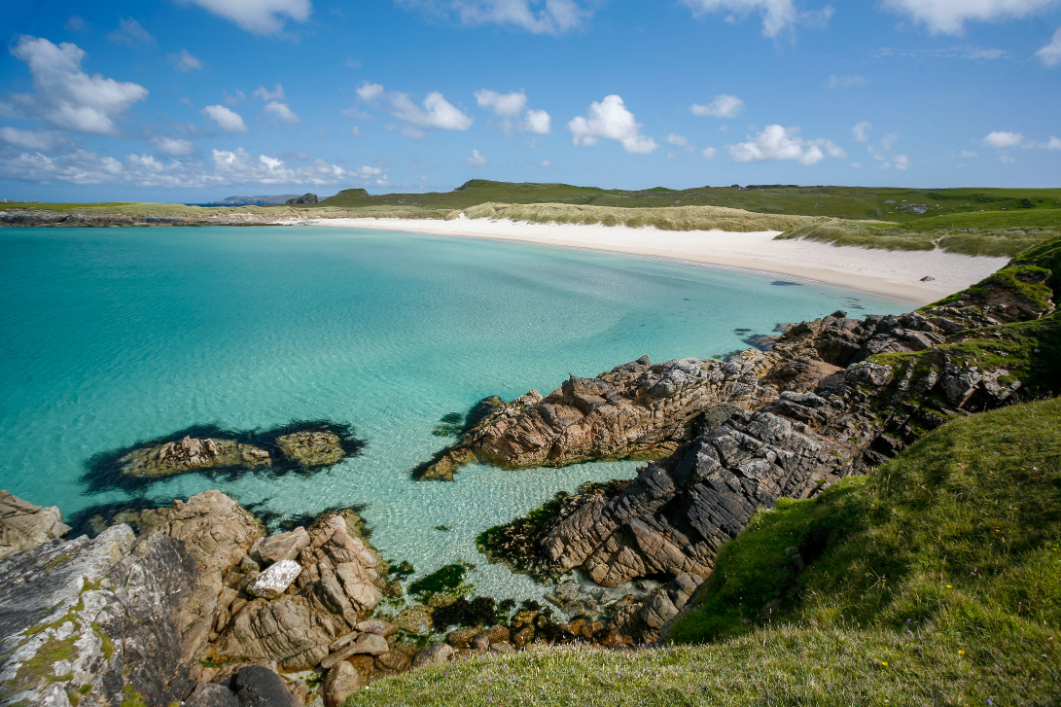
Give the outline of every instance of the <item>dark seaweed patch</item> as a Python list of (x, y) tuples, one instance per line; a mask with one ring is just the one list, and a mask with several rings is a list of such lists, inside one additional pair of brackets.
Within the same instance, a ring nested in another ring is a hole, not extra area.
[(770, 285), (782, 287), (797, 286), (804, 286), (800, 283), (791, 282), (787, 281), (773, 281)]
[(182, 429), (167, 436), (143, 441), (130, 446), (93, 455), (85, 462), (86, 472), (82, 477), (89, 493), (98, 493), (105, 490), (120, 489), (133, 493), (139, 492), (158, 480), (170, 478), (179, 474), (147, 478), (128, 475), (122, 472), (120, 459), (142, 447), (180, 441), (183, 437), (227, 439), (261, 448), (269, 452), (272, 461), (270, 466), (251, 467), (243, 465), (197, 469), (180, 473), (197, 474), (211, 478), (232, 481), (247, 473), (252, 473), (275, 479), (293, 473), (309, 477), (333, 465), (303, 466), (296, 460), (286, 457), (276, 441), (280, 437), (297, 432), (330, 431), (338, 437), (344, 460), (359, 455), (367, 442), (354, 437), (355, 430), (351, 425), (323, 420), (293, 421), (285, 425), (265, 430), (229, 430), (214, 424), (197, 425)]

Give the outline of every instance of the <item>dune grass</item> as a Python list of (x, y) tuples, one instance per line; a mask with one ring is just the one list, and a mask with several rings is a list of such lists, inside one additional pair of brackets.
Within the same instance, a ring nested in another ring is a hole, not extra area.
[(813, 500), (780, 502), (776, 510), (759, 513), (743, 534), (723, 548), (712, 577), (698, 595), (695, 609), (679, 618), (668, 636), (678, 646), (636, 651), (539, 647), (527, 653), (452, 663), (378, 682), (348, 699), (347, 707), (398, 705), (751, 705), (1058, 705), (1061, 680), (1061, 401), (1052, 399), (956, 420), (927, 436), (870, 477), (845, 480)]

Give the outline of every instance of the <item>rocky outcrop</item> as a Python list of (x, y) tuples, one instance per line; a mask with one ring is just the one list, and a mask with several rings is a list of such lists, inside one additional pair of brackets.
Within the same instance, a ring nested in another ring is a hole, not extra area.
[(141, 226), (162, 227), (280, 225), (284, 219), (297, 218), (302, 215), (287, 210), (279, 209), (274, 214), (227, 212), (221, 212), (213, 209), (197, 214), (190, 213), (176, 216), (141, 214), (125, 214), (117, 212), (100, 212), (87, 210), (83, 213), (50, 211), (41, 209), (13, 209), (0, 211), (0, 227), (128, 227)]
[[(757, 385), (779, 393), (756, 410), (709, 410), (697, 421), (699, 433), (669, 457), (646, 466), (620, 494), (590, 493), (535, 513), (533, 524), (522, 520), (486, 532), (483, 538), (508, 544), (486, 548), (519, 567), (549, 576), (577, 568), (606, 587), (649, 575), (708, 575), (720, 546), (737, 535), (757, 510), (771, 507), (780, 497), (809, 497), (845, 475), (868, 472), (953, 417), (1006, 405), (1027, 396), (1061, 393), (1061, 378), (1046, 352), (1058, 350), (1061, 326), (1053, 301), (1050, 270), (1033, 262), (1014, 265), (964, 293), (907, 315), (850, 319), (842, 312), (791, 327), (771, 345)], [(1048, 250), (1039, 260), (1059, 259)]]
[(745, 409), (756, 409), (776, 397), (776, 391), (759, 385), (758, 374), (771, 363), (772, 355), (751, 350), (730, 361), (684, 359), (653, 365), (647, 356), (590, 379), (574, 376), (545, 398), (534, 390), (510, 403), (499, 403), (474, 427), (463, 434), (458, 444), (440, 453), (437, 458), (420, 472), (420, 478), (451, 480), (455, 470), (472, 459), (509, 468), (564, 465), (599, 459), (651, 459), (669, 454), (692, 435), (696, 418), (710, 408), (727, 402)]
[(234, 440), (207, 438), (203, 439), (186, 436), (179, 440), (138, 448), (119, 459), (122, 472), (127, 475), (142, 478), (163, 477), (201, 469), (222, 468), (251, 468), (271, 465), (271, 459), (268, 452), (252, 445), (242, 444)]
[(42, 508), (29, 503), (3, 490), (0, 494), (0, 561), (17, 553), (32, 549), (52, 540), (63, 537), (71, 528), (63, 523), (63, 515), (57, 507)]
[(318, 196), (312, 193), (308, 193), (288, 200), (284, 204), (291, 205), (299, 205), (318, 204)]

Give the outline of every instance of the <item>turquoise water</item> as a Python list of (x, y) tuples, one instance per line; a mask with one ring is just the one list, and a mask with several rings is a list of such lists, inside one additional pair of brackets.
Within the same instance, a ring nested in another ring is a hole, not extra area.
[(168, 229), (0, 229), (0, 486), (35, 503), (60, 506), (65, 514), (130, 497), (123, 491), (89, 494), (82, 478), (88, 458), (198, 424), (213, 423), (232, 429), (268, 428), (295, 419), (325, 419), (351, 424), (367, 443), (361, 455), (312, 476), (212, 478), (189, 474), (154, 484), (142, 493), (161, 502), (218, 487), (245, 503), (284, 514), (310, 514), (328, 507), (362, 504), (376, 545), (385, 557), (412, 561), (420, 575), (461, 558), (479, 565), (472, 578), (487, 595), (521, 598), (541, 592), (529, 580), (482, 561), (473, 538), (485, 528), (527, 512), (560, 490), (573, 491), (581, 482), (633, 476), (637, 463), (606, 463), (517, 472), (474, 466), (464, 469), (454, 484), (413, 482), (408, 471), (447, 443), (430, 432), (443, 414), (466, 409), (490, 393), (510, 399), (532, 388), (548, 394), (571, 373), (587, 377), (647, 354), (655, 361), (720, 355), (746, 346), (736, 328), (769, 334), (777, 324), (818, 317), (842, 307), (862, 314), (905, 312), (905, 303), (815, 285), (779, 286), (776, 277), (621, 256), (509, 243), (360, 230), (276, 227)]

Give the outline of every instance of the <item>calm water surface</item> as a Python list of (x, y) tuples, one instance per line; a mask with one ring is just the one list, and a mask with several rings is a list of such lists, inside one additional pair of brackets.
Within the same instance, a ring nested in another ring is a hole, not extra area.
[(572, 491), (584, 481), (634, 476), (636, 463), (604, 463), (517, 472), (474, 466), (463, 469), (455, 483), (413, 483), (408, 471), (447, 443), (430, 432), (443, 414), (465, 410), (491, 393), (510, 399), (534, 387), (546, 395), (572, 373), (588, 377), (646, 354), (659, 363), (672, 358), (717, 356), (746, 347), (741, 338), (771, 332), (777, 324), (822, 316), (841, 308), (857, 314), (906, 312), (908, 304), (816, 285), (782, 286), (774, 276), (540, 246), (385, 232), (297, 227), (292, 228), (96, 229), (0, 229), (0, 486), (37, 504), (59, 505), (65, 514), (131, 497), (121, 490), (90, 494), (83, 478), (89, 457), (206, 422), (232, 429), (266, 428), (303, 418), (350, 423), (367, 443), (363, 454), (310, 477), (246, 475), (222, 480), (191, 474), (156, 483), (141, 494), (164, 502), (217, 486), (246, 504), (282, 514), (309, 514), (329, 507), (361, 504), (383, 557), (412, 561), (420, 575), (461, 558), (479, 565), (472, 579), (483, 594), (521, 599), (541, 592), (532, 582), (482, 560), (473, 544), (478, 532), (531, 510), (559, 490)]

